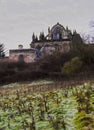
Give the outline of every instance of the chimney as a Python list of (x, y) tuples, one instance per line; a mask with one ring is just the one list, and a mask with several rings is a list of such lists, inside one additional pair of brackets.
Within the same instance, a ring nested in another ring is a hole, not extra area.
[(19, 44), (21, 45), (18, 45), (18, 49), (23, 49), (23, 45)]

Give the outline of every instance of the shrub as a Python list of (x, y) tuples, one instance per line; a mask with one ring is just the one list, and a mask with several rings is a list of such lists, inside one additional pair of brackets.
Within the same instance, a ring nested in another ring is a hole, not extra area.
[(91, 117), (83, 111), (82, 111), (78, 113), (77, 113), (75, 118), (74, 119), (74, 123), (76, 130), (93, 130), (94, 126), (94, 118), (92, 117)]
[(73, 59), (69, 62), (66, 62), (63, 67), (62, 69), (62, 73), (65, 75), (68, 75), (69, 76), (74, 74), (80, 71), (80, 70), (82, 66), (82, 62), (79, 57), (76, 57), (72, 58)]

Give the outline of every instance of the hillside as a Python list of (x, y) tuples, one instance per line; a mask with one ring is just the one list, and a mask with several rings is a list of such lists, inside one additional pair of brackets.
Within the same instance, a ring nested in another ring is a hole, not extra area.
[[(65, 88), (64, 84), (60, 83), (56, 84), (50, 81), (48, 82), (46, 81), (45, 83), (43, 82), (35, 84), (36, 83), (30, 84), (31, 83), (25, 84), (15, 84), (11, 84), (0, 89), (0, 129), (5, 130), (43, 130), (41, 129), (50, 130), (94, 130), (94, 116), (91, 115), (94, 115), (94, 84), (86, 83), (85, 83), (81, 85), (72, 86), (74, 85), (66, 86)], [(37, 88), (36, 93), (34, 88)], [(34, 89), (34, 93), (33, 90), (33, 88)]]

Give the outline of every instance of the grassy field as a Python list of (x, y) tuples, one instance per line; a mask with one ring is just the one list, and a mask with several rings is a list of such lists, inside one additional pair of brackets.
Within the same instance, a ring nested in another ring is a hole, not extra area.
[(94, 130), (94, 85), (89, 83), (85, 83), (81, 85), (72, 86), (64, 86), (63, 87), (61, 83), (55, 83), (52, 81), (42, 81), (38, 82), (28, 83), (21, 84), (23, 83), (18, 83), (6, 85), (1, 88), (0, 89), (0, 130)]

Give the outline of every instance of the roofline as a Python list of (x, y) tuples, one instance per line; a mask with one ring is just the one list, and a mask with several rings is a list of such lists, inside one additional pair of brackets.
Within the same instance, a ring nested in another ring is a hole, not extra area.
[(52, 25), (51, 32), (53, 28), (58, 25), (60, 26), (66, 31), (64, 27), (58, 22), (57, 21), (57, 25), (56, 23), (53, 27)]

